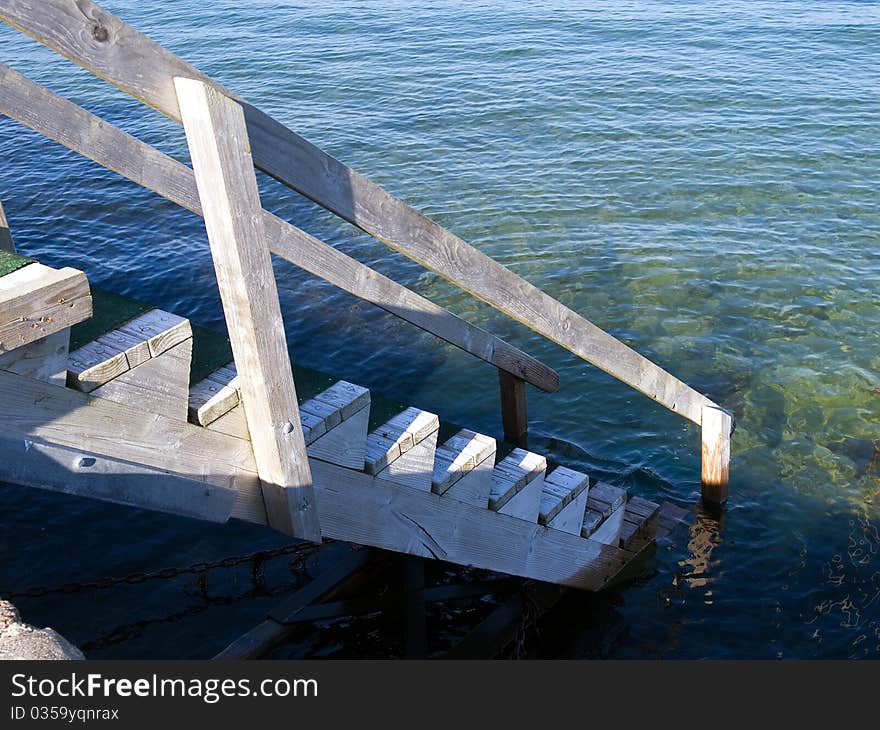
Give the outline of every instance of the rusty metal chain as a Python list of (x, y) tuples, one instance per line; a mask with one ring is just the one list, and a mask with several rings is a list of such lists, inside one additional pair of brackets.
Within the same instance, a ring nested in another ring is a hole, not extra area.
[(189, 574), (197, 576), (203, 575), (208, 571), (220, 568), (229, 568), (248, 563), (254, 564), (252, 570), (255, 583), (262, 581), (262, 565), (266, 560), (283, 555), (294, 555), (302, 559), (316, 552), (321, 546), (309, 543), (291, 545), (269, 550), (258, 551), (244, 555), (227, 557), (211, 562), (199, 562), (183, 567), (172, 567), (150, 572), (133, 573), (122, 577), (109, 577), (90, 581), (72, 582), (54, 586), (38, 586), (18, 591), (0, 592), (0, 597), (8, 599), (41, 597), (46, 595), (59, 593), (66, 594), (89, 590), (102, 590), (121, 585), (135, 585), (153, 580), (166, 580)]

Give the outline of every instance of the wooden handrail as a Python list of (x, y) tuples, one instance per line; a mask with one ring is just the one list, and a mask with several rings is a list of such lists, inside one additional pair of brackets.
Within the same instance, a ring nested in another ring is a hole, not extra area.
[(553, 298), (310, 143), (220, 85), (160, 45), (89, 0), (0, 0), (0, 18), (176, 121), (181, 118), (173, 86), (175, 76), (202, 80), (243, 104), (255, 165), (280, 181), (518, 321), (694, 423), (701, 424), (702, 408), (717, 406), (711, 400)]
[[(464, 320), (265, 210), (262, 214), (264, 229), (272, 252), (347, 292), (366, 300), (512, 375), (548, 392), (558, 389), (559, 375), (552, 369), (501, 339)], [(192, 170), (161, 152), (48, 90), (7, 66), (0, 64), (0, 112), (192, 212), (202, 216), (202, 208)]]

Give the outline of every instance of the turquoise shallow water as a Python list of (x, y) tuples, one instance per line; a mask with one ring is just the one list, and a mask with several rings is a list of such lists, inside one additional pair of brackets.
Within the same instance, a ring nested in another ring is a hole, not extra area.
[[(877, 657), (880, 653), (880, 468), (878, 420), (880, 409), (880, 253), (880, 4), (843, 2), (526, 4), (350, 2), (149, 3), (107, 0), (106, 6), (363, 173), (737, 413), (730, 506), (720, 524), (703, 515), (686, 536), (662, 548), (638, 583), (616, 600), (630, 630), (612, 654), (621, 657)], [(0, 123), (0, 192), (20, 251), (49, 263), (82, 267), (94, 282), (220, 328), (219, 302), (201, 221), (4, 118)], [(269, 180), (262, 180), (263, 205), (454, 311), (494, 331), (558, 369), (563, 385), (556, 394), (529, 393), (533, 445), (651, 498), (691, 505), (699, 496), (698, 430)], [(276, 265), (290, 344), (303, 364), (336, 373), (495, 435), (499, 429), (495, 370), (285, 264)], [(275, 538), (242, 526), (220, 529), (8, 487), (1, 491), (1, 585), (32, 585), (179, 564), (228, 554), (232, 546), (277, 544)], [(182, 160), (187, 158), (182, 130), (4, 25), (0, 30), (2, 61)], [(218, 641), (211, 631), (175, 633), (170, 624), (113, 654), (207, 656)], [(94, 635), (101, 610), (85, 625), (59, 601), (28, 604), (34, 616), (81, 641)], [(250, 606), (217, 613), (217, 625), (251, 624)]]

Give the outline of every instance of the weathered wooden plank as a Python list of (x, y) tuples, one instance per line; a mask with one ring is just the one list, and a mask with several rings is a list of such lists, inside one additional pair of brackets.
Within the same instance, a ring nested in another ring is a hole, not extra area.
[(56, 385), (64, 386), (66, 382), (68, 351), (70, 335), (70, 328), (65, 328), (46, 337), (6, 353), (0, 356), (0, 370), (11, 372), (31, 378), (52, 383)]
[(173, 419), (186, 420), (187, 410), (189, 376), (193, 341), (188, 339), (136, 366), (92, 391), (93, 396), (131, 405), (147, 413), (159, 414)]
[(240, 403), (237, 375), (233, 367), (226, 366), (211, 374), (192, 386), (189, 393), (189, 420), (193, 423), (206, 426), (219, 418), (236, 406)]
[[(475, 468), (494, 456), (496, 452), (496, 446), (495, 439), (463, 429), (437, 448), (432, 483), (432, 491), (436, 494), (443, 494)], [(488, 490), (485, 495), (488, 500)], [(487, 488), (491, 489), (491, 482)]]
[(322, 401), (338, 409), (342, 420), (346, 419), (353, 414), (358, 412), (370, 404), (370, 393), (369, 389), (341, 380), (315, 396), (316, 400)]
[(270, 523), (277, 530), (302, 538), (320, 542), (321, 534), (294, 383), (289, 361), (277, 289), (260, 214), (261, 206), (244, 117), (240, 105), (197, 80), (177, 78), (175, 84), (194, 169), (230, 339), (241, 386), (241, 394)]
[[(378, 474), (428, 436), (436, 433), (439, 428), (439, 419), (437, 415), (416, 408), (410, 407), (390, 419), (368, 435), (367, 440), (365, 470), (371, 474)], [(432, 451), (431, 464), (428, 471), (433, 475), (433, 448)], [(436, 437), (434, 443), (436, 448)]]
[(559, 466), (546, 476), (544, 481), (539, 518), (542, 524), (549, 524), (562, 509), (589, 487), (589, 476), (566, 467)]
[(129, 506), (215, 522), (227, 522), (237, 496), (234, 490), (171, 474), (166, 471), (123, 460), (111, 458), (84, 448), (74, 448), (45, 443), (37, 440), (11, 437), (4, 430), (0, 434), (0, 480)]
[(92, 312), (92, 303), (87, 279), (82, 272), (68, 267), (54, 269), (39, 263), (32, 263), (0, 278), (0, 354), (13, 350), (66, 328), (91, 316)]
[(425, 491), (400, 486), (322, 462), (312, 461), (316, 489), (321, 506), (322, 529), (325, 536), (502, 572), (596, 591), (625, 564), (630, 555), (619, 549), (492, 511), (478, 508)]
[(226, 413), (209, 423), (206, 427), (211, 430), (238, 438), (250, 440), (250, 435), (243, 405), (239, 404)]
[(364, 468), (366, 449), (366, 440), (369, 422), (370, 407), (368, 405), (357, 412), (350, 415), (337, 426), (333, 428), (307, 445), (307, 452), (310, 458), (315, 458), (359, 471)]
[(434, 460), (437, 438), (437, 430), (420, 440), (404, 452), (397, 458), (389, 462), (387, 466), (376, 474), (376, 479), (390, 482), (419, 490), (430, 491), (432, 479)]
[(625, 509), (623, 505), (619, 505), (608, 515), (590, 537), (590, 539), (609, 545), (618, 545), (625, 514)]
[(11, 253), (15, 253), (15, 248), (11, 233), (2, 203), (0, 200), (0, 249)]
[(444, 498), (453, 499), (484, 509), (488, 509), (489, 496), (492, 486), (492, 476), (494, 468), (494, 452), (467, 472), (464, 476), (453, 483), (443, 494)]
[(587, 505), (589, 509), (593, 510), (602, 514), (603, 518), (606, 518), (626, 501), (627, 493), (625, 489), (599, 482), (590, 488)]
[(189, 320), (174, 314), (157, 309), (153, 309), (128, 322), (118, 329), (123, 333), (128, 334), (141, 341), (146, 342), (151, 356), (156, 357), (176, 345), (192, 337), (192, 330)]
[(587, 538), (591, 537), (604, 520), (604, 516), (600, 512), (587, 508), (584, 514), (581, 531), (580, 533), (582, 537)]
[(518, 491), (501, 507), (497, 511), (502, 514), (509, 515), (530, 522), (537, 522), (543, 485), (544, 474), (540, 473), (529, 481)]
[(249, 494), (260, 492), (249, 442), (224, 436), (184, 422), (147, 414), (137, 408), (96, 398), (78, 391), (58, 387), (10, 373), (0, 372), (0, 420), (3, 424), (2, 433), (14, 442), (30, 440), (77, 450), (85, 445), (92, 454), (114, 460), (137, 464), (225, 488), (243, 488)]
[[(273, 253), (340, 288), (401, 318), (457, 347), (546, 391), (556, 391), (560, 379), (555, 371), (497, 337), (464, 320), (264, 210), (262, 217), (268, 243)], [(0, 112), (193, 212), (203, 215), (193, 174), (189, 168), (6, 67), (0, 64)]]
[[(632, 553), (454, 500), (376, 479), (364, 473), (311, 459), (324, 536), (414, 554), (597, 591), (622, 568)], [(85, 443), (94, 454), (237, 490), (232, 516), (265, 525), (267, 520), (250, 443), (187, 423), (158, 416), (146, 416), (136, 409), (0, 371), (0, 418), (5, 439), (38, 441), (75, 450)]]
[(548, 527), (566, 532), (574, 535), (578, 535), (582, 534), (584, 520), (589, 489), (583, 489), (580, 494), (559, 511), (557, 515), (547, 522)]
[(119, 344), (113, 345), (95, 340), (79, 348), (69, 354), (68, 363), (67, 386), (85, 392), (91, 392), (102, 385), (126, 372), (130, 369), (125, 350), (120, 348)]
[(528, 431), (527, 398), (525, 386), (525, 381), (499, 369), (498, 373), (499, 379), (501, 411), (503, 431), (505, 440), (513, 444), (525, 447)]
[(717, 406), (705, 406), (702, 410), (701, 444), (702, 498), (709, 503), (720, 505), (727, 501), (729, 490), (730, 441), (733, 425), (731, 414)]
[(141, 338), (120, 329), (116, 329), (99, 336), (95, 341), (125, 355), (129, 368), (133, 368), (148, 361), (152, 356), (148, 342)]
[[(523, 489), (545, 471), (547, 466), (546, 460), (543, 456), (517, 448), (496, 464), (493, 474), (493, 486), (490, 494), (489, 507), (494, 510), (500, 510)], [(540, 501), (541, 486), (538, 486), (536, 508)], [(543, 478), (539, 484), (543, 485)]]

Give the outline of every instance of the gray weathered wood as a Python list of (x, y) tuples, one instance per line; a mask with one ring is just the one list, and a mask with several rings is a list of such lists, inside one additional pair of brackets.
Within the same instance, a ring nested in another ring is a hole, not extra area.
[(15, 248), (11, 233), (2, 203), (0, 200), (0, 250), (2, 250), (13, 253), (15, 252)]
[(58, 387), (10, 373), (0, 371), (0, 432), (13, 443), (31, 441), (77, 450), (85, 448), (93, 455), (150, 468), (223, 488), (242, 488), (247, 494), (260, 493), (249, 442), (222, 436), (184, 422), (145, 413), (137, 408), (96, 398), (78, 391)]
[(604, 520), (591, 536), (590, 539), (609, 545), (618, 545), (620, 535), (623, 524), (625, 512), (624, 506), (620, 505), (613, 510)]
[(32, 263), (0, 278), (0, 354), (11, 351), (76, 324), (92, 315), (92, 301), (87, 279), (82, 272), (68, 267), (54, 269), (39, 263)]
[(578, 535), (582, 533), (588, 495), (588, 489), (584, 489), (581, 493), (570, 502), (554, 517), (547, 524), (548, 527), (566, 532), (574, 535)]
[(419, 490), (430, 491), (432, 479), (434, 460), (437, 438), (437, 432), (435, 431), (422, 439), (391, 462), (383, 469), (376, 474), (376, 479), (387, 481)]
[(728, 499), (729, 483), (730, 445), (733, 422), (730, 413), (716, 406), (707, 406), (702, 409), (701, 449), (702, 481), (702, 498), (707, 502), (720, 505)]
[[(139, 342), (146, 342), (151, 357), (156, 357), (176, 345), (192, 337), (192, 330), (189, 320), (169, 312), (157, 309), (153, 309), (131, 320), (120, 327), (120, 332), (132, 336)], [(136, 365), (128, 354), (132, 367)]]
[[(517, 448), (496, 464), (493, 474), (493, 485), (490, 495), (489, 507), (494, 510), (501, 510), (520, 492), (533, 482), (537, 477), (541, 477), (538, 487), (535, 504), (536, 511), (539, 506), (544, 474), (547, 464), (545, 457), (540, 455)], [(530, 498), (534, 490), (529, 491)], [(537, 510), (534, 517), (537, 519)]]
[[(340, 288), (401, 318), (457, 347), (506, 371), (545, 391), (555, 391), (560, 381), (555, 371), (497, 337), (462, 319), (264, 210), (262, 216), (267, 240), (273, 253)], [(198, 215), (202, 213), (192, 170), (5, 66), (0, 66), (0, 112)]]
[[(702, 407), (713, 402), (626, 345), (365, 178), (333, 158), (254, 107), (244, 104), (255, 165), (269, 174), (392, 247), (675, 412), (700, 425)], [(38, 4), (22, 0), (0, 0), (0, 18), (178, 122), (181, 114), (171, 80), (176, 76), (201, 79), (234, 98), (238, 98), (190, 65), (89, 0), (46, 0)]]
[(173, 419), (186, 420), (187, 414), (188, 386), (193, 342), (190, 338), (137, 365), (92, 391), (93, 396), (131, 405), (147, 413), (156, 413)]
[(46, 337), (6, 353), (0, 356), (0, 369), (62, 386), (66, 383), (68, 353), (70, 333), (70, 328), (65, 328)]
[(237, 406), (240, 402), (239, 391), (239, 383), (233, 362), (204, 378), (190, 388), (189, 397), (189, 420), (193, 423), (206, 426), (219, 418)]
[(234, 490), (171, 474), (163, 470), (110, 457), (85, 447), (65, 447), (36, 440), (10, 437), (8, 432), (0, 430), (0, 480), (129, 506), (215, 522), (227, 522), (237, 496)]
[[(439, 559), (591, 590), (601, 589), (633, 556), (626, 551), (423, 491), (379, 480), (364, 473), (311, 459), (323, 536)], [(140, 465), (223, 487), (234, 487), (237, 492), (232, 517), (266, 525), (265, 508), (249, 442), (161, 416), (148, 416), (133, 408), (0, 371), (0, 420), (4, 425), (3, 435), (14, 442), (28, 440), (75, 449), (89, 443), (89, 451), (100, 456)]]
[(289, 361), (275, 279), (260, 214), (262, 209), (243, 114), (238, 104), (197, 80), (178, 78), (175, 82), (198, 188), (233, 353), (240, 382), (241, 394), (270, 523), (274, 528), (301, 538), (320, 542), (321, 533), (293, 378)]
[(307, 445), (307, 452), (310, 458), (315, 458), (359, 471), (364, 468), (367, 432), (369, 423), (370, 406), (368, 405), (357, 412), (350, 415), (337, 426), (333, 428)]

